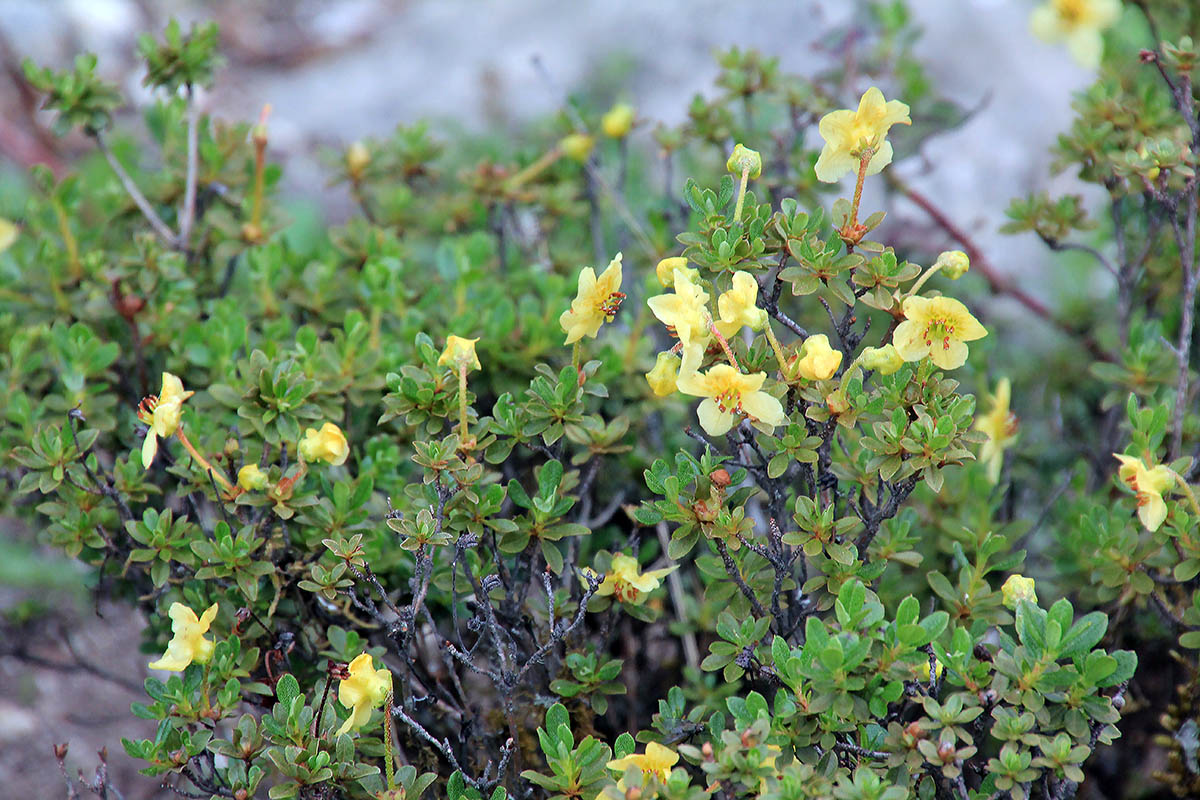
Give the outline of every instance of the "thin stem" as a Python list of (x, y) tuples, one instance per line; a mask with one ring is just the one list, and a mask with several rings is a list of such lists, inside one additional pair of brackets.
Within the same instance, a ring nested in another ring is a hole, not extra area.
[(749, 177), (750, 166), (744, 166), (742, 172), (736, 202), (734, 213), (733, 222), (738, 224), (742, 213)]
[(562, 149), (556, 146), (544, 154), (508, 179), (504, 188), (510, 192), (519, 188), (559, 160), (563, 154)]
[(932, 276), (941, 270), (942, 266), (944, 266), (944, 262), (937, 262), (925, 271), (918, 280), (905, 294), (903, 299), (914, 296)]
[(466, 442), (468, 435), (467, 404), (467, 364), (460, 361), (458, 371), (459, 395), (459, 426), (460, 442)]
[(176, 431), (176, 436), (192, 458), (215, 480), (228, 492), (232, 494), (235, 490), (233, 484), (218, 470), (209, 463), (194, 447), (186, 436), (181, 425)]
[(82, 269), (79, 259), (77, 242), (70, 228), (69, 221), (64, 206), (56, 196), (51, 202), (58, 222), (60, 234), (62, 236), (67, 253), (71, 276), (74, 280), (82, 277)]
[(875, 151), (871, 148), (867, 148), (861, 153), (859, 167), (856, 178), (856, 185), (853, 197), (848, 228), (852, 229), (857, 226), (857, 222), (863, 187), (865, 182), (866, 172)]
[(1200, 518), (1200, 504), (1193, 490), (1183, 476), (1169, 467), (1166, 468), (1176, 480), (1178, 488), (1181, 489), (1187, 498), (1195, 514)]
[(110, 149), (101, 132), (95, 130), (92, 134), (94, 141), (136, 206), (158, 235), (169, 245), (174, 245), (176, 240), (175, 235), (162, 220)]
[(740, 372), (740, 368), (728, 341), (720, 332), (713, 321), (709, 318), (709, 329), (720, 345), (731, 365)]
[(788, 373), (787, 363), (781, 346), (768, 320), (764, 327), (764, 332), (776, 357), (781, 373), (786, 380)]
[(187, 120), (187, 157), (184, 204), (179, 226), (180, 227), (178, 241), (181, 248), (187, 248), (195, 216), (197, 185), (198, 161), (198, 108), (193, 87), (189, 84), (187, 88), (188, 111)]
[(389, 792), (394, 792), (396, 788), (393, 748), (393, 731), (391, 710), (394, 702), (394, 694), (389, 691), (385, 703), (385, 708), (389, 710), (384, 719), (384, 752), (386, 783)]

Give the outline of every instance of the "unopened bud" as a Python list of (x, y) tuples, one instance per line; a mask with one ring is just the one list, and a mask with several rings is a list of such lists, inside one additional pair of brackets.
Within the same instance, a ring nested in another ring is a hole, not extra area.
[(261, 112), (259, 120), (253, 127), (251, 131), (251, 137), (255, 144), (259, 146), (265, 146), (268, 138), (268, 132), (267, 121), (271, 112), (271, 108), (270, 104), (265, 104)]
[(347, 172), (352, 179), (357, 180), (361, 178), (364, 171), (370, 163), (370, 152), (364, 143), (360, 141), (356, 141), (350, 145), (346, 152), (345, 156)]
[(830, 412), (836, 415), (842, 414), (849, 410), (850, 406), (843, 391), (840, 389), (829, 394), (826, 399), (826, 405)]
[(900, 369), (905, 362), (892, 343), (879, 348), (869, 347), (863, 351), (860, 362), (865, 369), (877, 371), (884, 375), (891, 375)]
[(572, 133), (562, 138), (559, 143), (562, 152), (569, 158), (580, 163), (585, 163), (591, 155), (595, 142), (593, 136), (582, 133)]
[(606, 135), (612, 138), (623, 138), (631, 131), (634, 122), (635, 110), (631, 105), (624, 103), (617, 103), (607, 112), (603, 116), (601, 122), (601, 128)]
[(731, 482), (731, 478), (727, 470), (723, 468), (719, 468), (711, 473), (710, 478), (713, 484), (721, 489), (729, 486)]
[(968, 272), (970, 264), (970, 260), (966, 253), (960, 250), (943, 251), (935, 261), (935, 266), (939, 266), (943, 275), (952, 280), (957, 280)]
[(762, 166), (762, 159), (759, 152), (748, 148), (742, 144), (738, 143), (727, 161), (726, 166), (728, 172), (739, 176), (747, 169), (749, 178), (756, 179), (760, 177)]

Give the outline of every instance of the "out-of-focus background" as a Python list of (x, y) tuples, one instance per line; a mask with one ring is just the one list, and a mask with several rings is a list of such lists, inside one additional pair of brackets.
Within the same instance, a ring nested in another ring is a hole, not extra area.
[[(57, 141), (46, 133), (33, 98), (19, 79), (22, 58), (60, 67), (82, 51), (98, 54), (101, 74), (135, 97), (143, 97), (133, 49), (139, 32), (160, 31), (172, 15), (184, 22), (212, 19), (220, 23), (225, 66), (204, 104), (216, 116), (253, 120), (270, 103), (271, 157), (285, 164), (289, 191), (311, 198), (312, 212), (338, 219), (349, 211), (349, 199), (327, 188), (320, 152), (365, 136), (386, 135), (396, 124), (429, 117), (437, 127), (501, 130), (558, 109), (569, 92), (588, 85), (634, 104), (643, 118), (679, 123), (693, 94), (712, 91), (715, 51), (736, 45), (779, 57), (783, 71), (805, 73), (829, 58), (823, 36), (852, 17), (857, 4), (849, 0), (765, 0), (749, 3), (708, 0), (509, 0), (213, 0), (0, 0), (0, 186), (17, 180), (34, 163), (67, 164), (88, 146), (82, 139)], [(153, 734), (129, 715), (129, 702), (140, 698), (147, 658), (137, 649), (142, 622), (126, 606), (94, 609), (76, 564), (36, 547), (33, 534), (0, 517), (0, 786), (7, 797), (63, 797), (62, 777), (55, 774), (51, 745), (70, 741), (70, 768), (94, 769), (97, 749), (108, 745), (114, 780), (129, 800), (160, 795), (157, 781), (139, 777), (120, 748), (119, 735)], [(985, 248), (998, 271), (1025, 278), (1031, 294), (1045, 294), (1036, 280), (1048, 255), (1034, 237), (1001, 237), (998, 230), (1010, 198), (1047, 187), (1048, 148), (1070, 119), (1070, 94), (1090, 82), (1092, 75), (1073, 63), (1065, 50), (1036, 41), (1027, 29), (1031, 0), (913, 0), (909, 5), (926, 32), (916, 48), (940, 89), (973, 113), (962, 127), (927, 142), (919, 155), (899, 161), (894, 169), (940, 204)], [(48, 618), (46, 639), (29, 646), (3, 642), (5, 620), (34, 612)], [(892, 207), (893, 218), (927, 224), (912, 208)], [(1055, 178), (1052, 188), (1082, 191), (1069, 175)]]

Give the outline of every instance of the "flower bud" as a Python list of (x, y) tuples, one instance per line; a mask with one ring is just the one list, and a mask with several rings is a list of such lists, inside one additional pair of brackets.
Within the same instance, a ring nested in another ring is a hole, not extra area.
[(1002, 587), (1003, 604), (1010, 609), (1015, 610), (1020, 600), (1026, 600), (1036, 605), (1037, 599), (1035, 588), (1035, 579), (1027, 578), (1019, 574), (1013, 574), (1005, 582)]
[(888, 344), (883, 347), (868, 347), (863, 351), (860, 362), (865, 369), (877, 371), (884, 375), (891, 375), (900, 369), (905, 362), (896, 349), (893, 344)]
[(244, 491), (250, 491), (261, 490), (266, 487), (268, 480), (267, 474), (260, 469), (256, 464), (246, 464), (239, 469), (237, 477), (237, 484)]
[(655, 395), (659, 397), (665, 397), (675, 392), (677, 388), (677, 379), (679, 367), (679, 360), (669, 353), (663, 352), (658, 354), (655, 366), (651, 371), (645, 374), (646, 379)]
[(943, 275), (952, 280), (956, 280), (962, 277), (968, 271), (970, 264), (969, 257), (961, 250), (943, 251), (938, 257), (935, 263), (935, 267), (939, 266)]
[(604, 133), (611, 138), (624, 138), (632, 128), (635, 116), (635, 109), (627, 103), (618, 103), (602, 116), (601, 126)]
[(752, 150), (738, 142), (725, 165), (729, 173), (739, 176), (748, 169), (748, 177), (755, 180), (761, 175), (762, 163), (761, 155), (758, 151)]
[(326, 422), (319, 431), (310, 428), (306, 429), (304, 437), (298, 445), (298, 451), (304, 460), (311, 463), (320, 460), (335, 466), (341, 465), (346, 461), (349, 451), (347, 440), (339, 427), (331, 422)]
[(356, 141), (350, 145), (346, 152), (345, 156), (347, 172), (353, 180), (359, 180), (370, 162), (371, 157), (368, 149), (364, 143), (360, 141)]
[(848, 401), (843, 391), (840, 389), (829, 394), (826, 398), (826, 405), (830, 412), (835, 415), (839, 415), (844, 413), (849, 410), (850, 406)]
[(801, 357), (795, 362), (794, 367), (800, 376), (809, 380), (827, 380), (835, 374), (842, 361), (842, 353), (831, 348), (827, 336), (823, 334), (817, 334), (807, 338), (804, 343)]
[(657, 278), (663, 287), (670, 288), (674, 286), (674, 271), (678, 269), (683, 270), (689, 280), (695, 282), (699, 277), (698, 271), (687, 267), (688, 261), (686, 257), (678, 256), (665, 258), (659, 261), (655, 269)]
[(594, 136), (582, 133), (573, 133), (563, 137), (560, 141), (559, 146), (563, 153), (569, 158), (580, 163), (585, 163), (589, 158), (594, 147)]

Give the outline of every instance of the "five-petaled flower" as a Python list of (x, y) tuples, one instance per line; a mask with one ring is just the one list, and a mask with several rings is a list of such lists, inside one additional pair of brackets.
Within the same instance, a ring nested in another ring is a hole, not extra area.
[(351, 709), (351, 713), (335, 734), (339, 736), (361, 727), (369, 721), (372, 709), (384, 702), (392, 690), (392, 675), (388, 669), (375, 669), (371, 655), (363, 652), (348, 665), (349, 677), (339, 680), (338, 699), (346, 707)]
[(1030, 19), (1031, 28), (1038, 37), (1050, 42), (1065, 41), (1068, 49), (1077, 62), (1086, 67), (1093, 68), (1098, 67), (1103, 51), (1102, 32), (1116, 22), (1121, 13), (1120, 0), (1050, 0), (1032, 11)]
[(827, 335), (817, 334), (808, 337), (804, 342), (800, 356), (793, 362), (793, 367), (800, 376), (808, 380), (827, 380), (835, 374), (842, 361), (843, 356), (842, 352), (834, 349), (830, 346)]
[(1140, 459), (1125, 455), (1113, 453), (1121, 463), (1118, 473), (1120, 479), (1132, 488), (1136, 493), (1139, 519), (1147, 529), (1152, 532), (1158, 529), (1167, 516), (1168, 510), (1162, 494), (1172, 488), (1176, 482), (1175, 474), (1163, 464), (1149, 467)]
[[(623, 774), (628, 768), (635, 767), (640, 770), (644, 778), (654, 777), (661, 783), (666, 783), (672, 767), (678, 762), (679, 756), (677, 752), (656, 742), (648, 742), (644, 754), (632, 753), (622, 758), (608, 761), (606, 765), (609, 769), (616, 770)], [(624, 792), (623, 781), (617, 785)]]
[(450, 366), (457, 371), (460, 367), (465, 366), (469, 369), (482, 369), (476, 353), (475, 346), (479, 338), (469, 339), (450, 334), (447, 338), (446, 347), (440, 355), (437, 364), (441, 366)]
[(311, 428), (306, 429), (304, 437), (298, 445), (298, 450), (302, 458), (307, 462), (324, 461), (335, 466), (341, 465), (346, 461), (349, 451), (348, 443), (341, 429), (335, 424), (331, 422), (325, 422), (319, 431)]
[(625, 554), (616, 554), (612, 557), (611, 566), (603, 581), (596, 591), (597, 596), (614, 596), (617, 601), (634, 605), (640, 605), (649, 593), (659, 587), (662, 578), (677, 569), (677, 565), (662, 569), (641, 573), (637, 559)]
[(142, 448), (142, 459), (144, 468), (148, 469), (156, 455), (159, 437), (166, 439), (175, 433), (181, 421), (182, 403), (195, 393), (184, 390), (181, 380), (171, 373), (162, 372), (162, 388), (158, 397), (150, 396), (143, 399), (138, 409), (138, 418), (149, 426)]
[(199, 618), (192, 609), (178, 602), (173, 602), (168, 611), (168, 615), (172, 621), (173, 636), (162, 658), (148, 664), (149, 668), (174, 671), (182, 671), (193, 662), (203, 664), (210, 660), (215, 646), (213, 642), (204, 637), (218, 612), (218, 603), (213, 603)]
[(673, 292), (655, 296), (648, 299), (647, 304), (655, 315), (681, 342), (682, 356), (681, 375), (693, 373), (699, 368), (707, 345), (711, 338), (710, 328), (711, 318), (707, 305), (709, 295), (694, 282), (685, 270), (675, 267), (673, 281)]
[(906, 319), (897, 326), (893, 336), (893, 342), (897, 351), (904, 360), (912, 363), (928, 355), (939, 368), (948, 370), (960, 367), (965, 363), (969, 352), (966, 343), (987, 336), (986, 330), (960, 301), (947, 297), (928, 298), (913, 296), (904, 301), (902, 311)]
[(1012, 574), (1001, 587), (1003, 604), (1010, 609), (1015, 610), (1020, 600), (1026, 600), (1034, 604), (1038, 603), (1035, 588), (1035, 580), (1018, 574)]
[(858, 172), (863, 154), (870, 150), (871, 154), (865, 174), (869, 175), (878, 173), (892, 161), (893, 147), (885, 138), (893, 124), (911, 124), (908, 105), (896, 100), (886, 101), (879, 88), (871, 87), (862, 96), (857, 110), (840, 109), (827, 114), (819, 121), (819, 132), (826, 142), (815, 166), (816, 175), (820, 181), (833, 183), (849, 172)]
[(602, 324), (613, 320), (626, 294), (619, 291), (622, 279), (622, 254), (618, 253), (603, 272), (597, 277), (592, 267), (585, 267), (579, 275), (577, 295), (572, 302), (571, 307), (560, 315), (559, 322), (561, 328), (567, 334), (564, 344), (572, 344), (585, 336), (595, 338)]
[(991, 407), (989, 411), (976, 419), (974, 429), (987, 435), (987, 439), (981, 446), (979, 459), (986, 465), (988, 479), (993, 484), (998, 482), (1005, 450), (1015, 442), (1018, 422), (1016, 416), (1010, 411), (1011, 384), (1008, 378), (1002, 378), (997, 384), (995, 392), (989, 396)]
[(686, 394), (705, 398), (700, 404), (697, 412), (700, 424), (709, 435), (718, 436), (725, 434), (736, 424), (739, 415), (745, 415), (756, 421), (772, 427), (783, 424), (786, 418), (780, 400), (761, 390), (767, 373), (743, 374), (728, 364), (717, 364), (704, 373), (680, 374), (677, 382), (679, 390)]
[(755, 331), (761, 330), (768, 322), (767, 312), (756, 305), (759, 287), (758, 283), (750, 273), (743, 271), (736, 271), (732, 279), (732, 288), (719, 296), (717, 302), (719, 319), (715, 324), (717, 328), (724, 337), (729, 338), (738, 332), (744, 325)]

